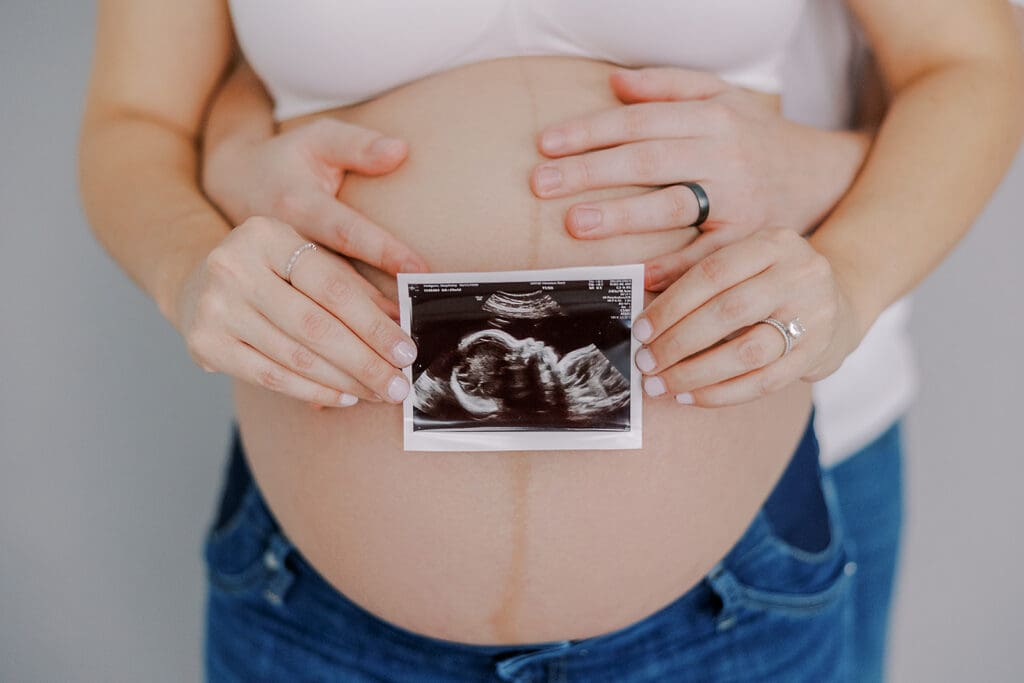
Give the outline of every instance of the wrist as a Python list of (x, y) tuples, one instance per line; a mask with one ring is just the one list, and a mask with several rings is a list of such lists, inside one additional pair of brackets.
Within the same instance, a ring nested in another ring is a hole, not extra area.
[(859, 268), (855, 258), (851, 258), (847, 253), (818, 238), (817, 234), (808, 238), (813, 247), (829, 261), (836, 284), (849, 308), (854, 331), (858, 343), (866, 334), (887, 306), (875, 285), (876, 279), (870, 278), (863, 268)]
[(219, 244), (227, 232), (223, 231), (218, 234), (210, 234), (199, 236), (165, 253), (153, 271), (153, 276), (149, 289), (150, 293), (163, 317), (177, 330), (181, 330), (181, 314), (190, 279), (212, 250)]
[(791, 226), (805, 234), (811, 233), (825, 220), (853, 183), (866, 157), (872, 141), (872, 135), (866, 131), (830, 131), (801, 126), (800, 142), (791, 158), (803, 164), (788, 174), (790, 185), (787, 195), (795, 200), (788, 203), (789, 215), (782, 218), (777, 224)]
[(200, 183), (207, 198), (234, 224), (240, 223), (248, 217), (248, 207), (242, 201), (245, 196), (245, 192), (239, 192), (239, 187), (232, 187), (232, 181), (237, 181), (238, 176), (231, 169), (246, 168), (245, 154), (261, 140), (242, 133), (219, 141), (217, 145), (204, 151)]

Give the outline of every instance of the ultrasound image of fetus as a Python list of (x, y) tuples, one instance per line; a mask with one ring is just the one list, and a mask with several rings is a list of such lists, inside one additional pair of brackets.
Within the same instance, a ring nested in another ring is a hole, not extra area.
[[(414, 407), (439, 427), (469, 421), (479, 426), (489, 425), (510, 427), (551, 428), (593, 425), (629, 407), (630, 384), (593, 343), (573, 350), (560, 357), (554, 348), (532, 337), (518, 338), (501, 329), (485, 329), (465, 335), (453, 352), (431, 364), (415, 383)], [(497, 326), (512, 317), (504, 307), (493, 322)], [(544, 314), (550, 316), (556, 312), (549, 310)]]

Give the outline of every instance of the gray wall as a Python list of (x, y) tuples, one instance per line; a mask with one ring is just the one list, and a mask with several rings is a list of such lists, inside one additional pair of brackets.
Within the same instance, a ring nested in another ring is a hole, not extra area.
[[(202, 572), (198, 551), (217, 488), (231, 413), (227, 384), (194, 368), (174, 332), (95, 244), (82, 217), (76, 196), (73, 157), (92, 32), (92, 3), (5, 1), (0, 8), (0, 279), (0, 681), (185, 681), (199, 678)], [(920, 291), (914, 324), (921, 354), (924, 389), (909, 426), (909, 527), (896, 627), (893, 665), (896, 681), (1010, 680), (1021, 676), (1023, 591), (1017, 569), (1024, 561), (1018, 498), (1024, 463), (1020, 441), (1022, 312), (1024, 234), (1019, 217), (1024, 209), (1024, 163), (1022, 159), (970, 238)], [(967, 325), (958, 330), (948, 316), (965, 316)]]

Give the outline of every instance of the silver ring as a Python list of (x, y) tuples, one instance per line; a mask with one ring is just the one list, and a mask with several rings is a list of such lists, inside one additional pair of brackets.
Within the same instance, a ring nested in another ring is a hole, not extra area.
[(296, 249), (291, 255), (284, 271), (283, 278), (290, 284), (292, 284), (291, 277), (293, 269), (299, 258), (305, 251), (310, 250), (314, 252), (318, 250), (318, 245), (313, 242), (307, 242)]
[(759, 322), (773, 326), (782, 335), (785, 341), (785, 349), (782, 355), (783, 358), (791, 351), (794, 342), (794, 338), (790, 333), (786, 325), (774, 318), (768, 318)]

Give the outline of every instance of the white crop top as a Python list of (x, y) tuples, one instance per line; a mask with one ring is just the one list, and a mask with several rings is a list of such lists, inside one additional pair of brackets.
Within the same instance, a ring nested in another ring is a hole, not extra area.
[(275, 117), (280, 120), (367, 100), (397, 86), (462, 65), (504, 57), (538, 55), (580, 56), (627, 66), (677, 66), (713, 72), (736, 85), (769, 93), (781, 90), (780, 71), (788, 43), (801, 15), (804, 0), (403, 0), (344, 1), (333, 0), (229, 0), (237, 38), (246, 57), (275, 99)]

